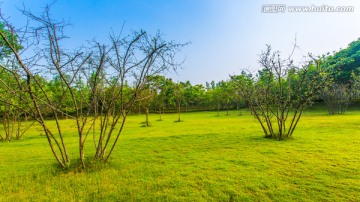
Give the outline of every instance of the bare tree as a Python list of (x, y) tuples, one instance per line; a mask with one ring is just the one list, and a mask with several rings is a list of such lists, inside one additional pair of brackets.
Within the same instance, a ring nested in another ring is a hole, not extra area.
[(350, 88), (346, 85), (345, 84), (329, 83), (329, 84), (325, 86), (323, 90), (320, 93), (321, 98), (324, 100), (327, 106), (329, 114), (341, 114), (345, 113), (346, 110), (351, 101), (351, 92)]
[[(68, 24), (63, 21), (57, 22), (50, 17), (50, 8), (48, 5), (42, 15), (35, 15), (29, 11), (23, 10), (23, 14), (35, 25), (31, 27), (27, 26), (22, 30), (16, 30), (7, 22), (7, 28), (13, 35), (21, 36), (20, 42), (24, 49), (20, 51), (5, 33), (0, 30), (0, 37), (11, 50), (7, 58), (1, 61), (0, 67), (11, 75), (16, 82), (16, 87), (7, 86), (9, 91), (24, 102), (12, 105), (22, 110), (26, 109), (43, 128), (52, 152), (59, 163), (64, 168), (68, 166), (70, 162), (60, 118), (66, 116), (74, 119), (74, 123), (77, 129), (79, 145), (79, 158), (82, 166), (85, 167), (85, 155), (84, 148), (88, 136), (92, 133), (96, 152), (95, 158), (107, 161), (113, 151), (123, 129), (128, 112), (143, 89), (148, 77), (176, 67), (175, 55), (183, 45), (164, 41), (159, 33), (153, 37), (143, 31), (135, 32), (131, 35), (122, 38), (113, 34), (110, 37), (111, 45), (102, 45), (94, 41), (90, 43), (90, 47), (77, 49), (70, 52), (62, 43), (66, 37), (64, 30)], [(50, 90), (44, 79), (56, 75), (56, 81), (50, 88), (55, 88), (55, 92)], [(45, 119), (46, 115), (53, 116), (57, 127), (50, 127)], [(9, 68), (5, 62), (15, 62), (19, 69)], [(28, 99), (22, 99), (19, 92), (26, 92)], [(68, 108), (72, 108), (72, 113), (68, 113)], [(110, 147), (108, 154), (105, 150)]]
[[(21, 44), (24, 48), (24, 51), (19, 52), (12, 44), (4, 34), (0, 33), (2, 38), (11, 49), (13, 54), (8, 59), (8, 61), (16, 61), (23, 74), (27, 84), (25, 85), (18, 81), (18, 89), (23, 89), (31, 97), (32, 107), (28, 101), (27, 104), (32, 111), (33, 116), (41, 125), (47, 138), (52, 152), (59, 163), (62, 167), (66, 167), (70, 162), (59, 118), (64, 114), (60, 107), (66, 96), (70, 97), (72, 106), (75, 110), (75, 120), (78, 131), (79, 138), (80, 160), (84, 166), (84, 156), (83, 147), (87, 133), (84, 131), (89, 113), (82, 113), (83, 103), (79, 101), (79, 95), (81, 100), (80, 78), (79, 74), (80, 70), (90, 57), (90, 54), (78, 51), (72, 53), (63, 48), (61, 44), (62, 40), (66, 38), (63, 32), (67, 24), (63, 22), (57, 22), (51, 19), (49, 11), (50, 7), (46, 7), (45, 11), (39, 16), (37, 16), (28, 11), (22, 11), (35, 26), (24, 30), (19, 30), (18, 33), (22, 33)], [(47, 90), (46, 82), (42, 81), (51, 75), (58, 75), (60, 83), (58, 97), (53, 96), (54, 92)], [(45, 119), (46, 111), (55, 119), (56, 127), (49, 127)], [(17, 69), (9, 69), (5, 64), (1, 67), (15, 76), (17, 73)], [(10, 30), (15, 34), (15, 30), (7, 23)], [(12, 91), (16, 96), (20, 96), (16, 91)]]
[(312, 100), (314, 96), (324, 85), (326, 81), (326, 75), (319, 67), (319, 60), (310, 59), (303, 64), (295, 65), (291, 57), (285, 60), (281, 59), (279, 51), (272, 52), (271, 47), (267, 45), (267, 48), (260, 56), (259, 64), (264, 68), (259, 72), (259, 76), (250, 83), (246, 81), (240, 90), (253, 114), (260, 124), (266, 137), (280, 139), (291, 138), (305, 108)]
[[(176, 68), (179, 64), (175, 63), (175, 55), (184, 44), (176, 44), (172, 42), (167, 42), (163, 40), (160, 34), (153, 36), (148, 35), (145, 31), (136, 32), (129, 36), (122, 38), (113, 34), (110, 37), (111, 41), (111, 45), (105, 61), (107, 73), (102, 81), (103, 83), (93, 96), (99, 104), (99, 108), (95, 116), (100, 122), (100, 127), (96, 145), (96, 158), (107, 161), (113, 151), (122, 132), (127, 116), (137, 99), (141, 99), (141, 92), (147, 89), (147, 79), (171, 68)], [(109, 148), (108, 152), (105, 151)]]

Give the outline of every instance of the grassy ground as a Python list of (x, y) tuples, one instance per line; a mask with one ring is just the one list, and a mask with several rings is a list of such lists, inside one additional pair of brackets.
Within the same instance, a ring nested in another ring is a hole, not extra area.
[[(60, 171), (49, 149), (45, 138), (36, 130), (31, 131), (23, 140), (4, 143), (0, 143), (0, 201), (156, 201), (310, 201), (357, 201), (360, 197), (360, 111), (350, 111), (344, 115), (328, 116), (325, 110), (313, 110), (306, 112), (300, 122), (292, 140), (280, 141), (265, 139), (259, 126), (249, 114), (239, 116), (237, 111), (232, 111), (228, 116), (223, 112), (216, 116), (217, 112), (183, 113), (183, 122), (178, 123), (176, 114), (162, 116), (164, 121), (156, 121), (157, 115), (150, 115), (151, 127), (143, 127), (144, 116), (134, 115), (129, 118), (123, 135), (109, 164), (101, 169), (93, 169), (86, 172)], [(69, 123), (67, 138), (71, 156), (76, 156), (78, 152), (76, 135)], [(93, 151), (92, 145), (88, 144), (88, 150)]]

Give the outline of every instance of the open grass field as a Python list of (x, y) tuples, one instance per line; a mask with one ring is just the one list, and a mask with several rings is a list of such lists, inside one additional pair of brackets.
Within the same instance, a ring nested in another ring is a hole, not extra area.
[[(75, 170), (63, 171), (59, 169), (51, 153), (46, 140), (37, 130), (32, 130), (20, 141), (0, 143), (0, 201), (206, 201), (360, 201), (360, 111), (352, 110), (343, 115), (329, 116), (325, 109), (306, 110), (295, 132), (293, 140), (279, 141), (264, 138), (260, 126), (249, 113), (239, 116), (237, 111), (231, 111), (228, 117), (225, 111), (216, 116), (217, 112), (184, 113), (182, 117), (184, 121), (179, 123), (174, 122), (177, 118), (177, 114), (163, 115), (163, 121), (156, 121), (157, 115), (150, 115), (151, 127), (142, 127), (145, 116), (135, 115), (129, 117), (125, 130), (108, 165), (100, 169), (90, 169), (85, 172), (79, 172)], [(71, 156), (77, 156), (77, 140), (75, 131), (69, 122), (66, 140), (68, 141)], [(90, 159), (93, 146), (89, 141), (87, 154)]]

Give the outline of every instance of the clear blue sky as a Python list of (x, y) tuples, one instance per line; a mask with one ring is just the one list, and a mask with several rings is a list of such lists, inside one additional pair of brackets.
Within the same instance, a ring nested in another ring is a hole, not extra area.
[[(172, 73), (167, 75), (177, 81), (184, 81), (189, 80), (194, 84), (203, 83), (207, 81), (227, 79), (229, 74), (240, 73), (242, 69), (253, 71), (258, 70), (257, 55), (265, 48), (265, 44), (271, 44), (273, 48), (279, 50), (286, 56), (290, 53), (296, 35), (297, 44), (300, 48), (297, 52), (297, 58), (308, 53), (320, 54), (345, 48), (350, 42), (360, 38), (360, 1), (356, 0), (348, 1), (335, 0), (331, 1), (319, 0), (288, 1), (268, 0), (249, 1), (234, 0), (99, 0), (58, 0), (52, 7), (53, 18), (69, 20), (74, 26), (67, 30), (67, 35), (71, 37), (66, 45), (80, 45), (93, 38), (106, 41), (108, 34), (112, 28), (115, 32), (119, 31), (124, 23), (127, 32), (143, 29), (154, 34), (158, 29), (164, 34), (166, 39), (181, 42), (192, 42), (180, 52), (180, 57), (187, 57), (183, 67), (177, 74)], [(338, 13), (334, 12), (308, 13), (262, 13), (261, 9), (263, 4), (278, 4), (289, 6), (354, 6), (355, 12)], [(24, 5), (35, 13), (40, 12), (45, 5), (54, 2), (47, 0), (5, 0), (1, 5), (1, 12), (10, 17), (10, 21), (16, 26), (20, 26), (23, 19), (17, 9)]]

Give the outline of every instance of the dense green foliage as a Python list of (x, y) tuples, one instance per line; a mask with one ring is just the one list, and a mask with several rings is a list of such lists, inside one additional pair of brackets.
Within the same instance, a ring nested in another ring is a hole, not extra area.
[[(15, 50), (19, 50), (23, 47), (19, 44), (17, 35), (13, 34), (14, 30), (10, 30), (5, 28), (5, 22), (0, 21), (0, 28), (1, 32), (4, 36), (12, 45), (15, 49)], [(0, 39), (0, 59), (3, 59), (4, 56), (9, 55), (12, 51), (10, 47), (7, 44), (1, 36)]]
[(348, 84), (350, 84), (352, 78), (351, 74), (354, 72), (355, 74), (359, 74), (360, 62), (360, 39), (357, 40), (352, 42), (348, 45), (348, 47), (337, 52), (334, 51), (332, 55), (325, 57), (324, 63), (321, 65), (325, 68), (330, 70), (333, 74), (334, 81), (337, 83)]
[[(233, 109), (246, 107), (245, 103), (241, 101), (241, 97), (239, 97), (237, 86), (233, 85), (231, 81), (221, 81), (217, 83), (213, 82), (215, 86), (206, 88), (202, 84), (192, 85), (189, 81), (176, 83), (170, 79), (159, 75), (154, 78), (149, 78), (148, 92), (142, 92), (138, 98), (135, 105), (131, 110), (132, 113), (144, 112), (147, 107), (153, 112), (165, 111), (168, 112), (177, 112), (177, 106), (180, 104), (184, 111), (220, 110), (229, 109)], [(37, 77), (45, 91), (49, 94), (49, 99), (62, 111), (67, 113), (62, 114), (64, 118), (67, 114), (74, 115), (75, 111), (73, 104), (70, 100), (70, 92), (63, 93), (63, 89), (64, 83), (60, 80), (58, 75), (56, 75), (51, 79), (41, 78), (38, 74)], [(91, 99), (91, 89), (87, 88), (85, 83), (79, 84), (74, 89), (75, 93), (78, 97), (79, 103), (81, 98), (79, 91), (87, 91), (88, 99)], [(52, 117), (52, 112), (50, 106), (41, 104), (45, 117)], [(7, 73), (4, 72), (0, 74), (2, 80), (10, 79)], [(1, 82), (2, 89), (0, 94), (4, 96), (8, 91)], [(34, 86), (34, 91), (40, 91), (39, 87)], [(131, 90), (131, 86), (125, 86), (130, 92)], [(0, 106), (4, 106), (4, 101), (0, 105)]]

